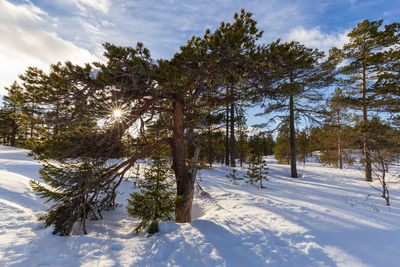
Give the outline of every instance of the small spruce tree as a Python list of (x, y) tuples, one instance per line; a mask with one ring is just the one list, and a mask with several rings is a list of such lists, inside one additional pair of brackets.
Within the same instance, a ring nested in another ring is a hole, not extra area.
[(263, 160), (261, 156), (253, 155), (251, 155), (249, 165), (246, 176), (247, 180), (246, 182), (251, 184), (251, 185), (255, 184), (259, 181), (259, 187), (262, 188), (266, 188), (262, 183), (263, 180), (267, 181), (268, 180), (267, 176), (269, 167), (268, 169), (266, 162)]
[(175, 201), (174, 182), (170, 178), (172, 173), (165, 159), (160, 156), (162, 155), (159, 150), (153, 154), (152, 158), (153, 162), (150, 168), (145, 171), (144, 175), (145, 179), (139, 183), (141, 190), (130, 194), (131, 198), (128, 201), (127, 211), (129, 215), (138, 217), (141, 221), (134, 229), (137, 234), (147, 228), (147, 232), (151, 235), (159, 231), (158, 226), (158, 221), (167, 221), (173, 219), (171, 215), (175, 209)]
[(137, 163), (135, 169), (134, 177), (134, 181), (133, 184), (135, 188), (138, 188), (139, 187), (138, 182), (140, 178), (140, 165), (141, 164)]
[(245, 178), (238, 176), (238, 173), (236, 169), (232, 169), (232, 171), (227, 175), (225, 176), (232, 182), (234, 183), (232, 184), (239, 184), (236, 182), (242, 180)]
[(140, 164), (138, 163), (136, 164), (135, 173), (135, 177), (138, 178), (140, 177)]

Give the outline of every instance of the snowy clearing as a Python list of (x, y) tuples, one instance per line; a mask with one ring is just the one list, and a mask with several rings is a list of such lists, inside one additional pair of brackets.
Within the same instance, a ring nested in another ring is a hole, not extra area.
[[(81, 235), (78, 224), (74, 235), (70, 237), (53, 236), (50, 228), (46, 228), (36, 219), (45, 212), (46, 206), (29, 188), (29, 179), (38, 179), (39, 163), (26, 156), (27, 150), (0, 146), (0, 266), (234, 266), (399, 266), (400, 244), (400, 184), (391, 182), (390, 188), (392, 207), (386, 207), (378, 192), (362, 179), (362, 172), (357, 170), (340, 170), (321, 166), (315, 163), (299, 166), (299, 173), (302, 177), (298, 179), (288, 178), (290, 166), (278, 165), (272, 158), (268, 158), (270, 171), (266, 189), (260, 189), (243, 183), (235, 186), (225, 177), (231, 169), (219, 165), (209, 170), (202, 170), (200, 184), (212, 196), (207, 198), (196, 194), (193, 207), (193, 222), (188, 224), (161, 223), (161, 232), (149, 238), (143, 234), (137, 235), (131, 232), (137, 222), (126, 214), (125, 205), (133, 186), (131, 181), (124, 181), (119, 190), (118, 203), (123, 204), (112, 211), (104, 212), (105, 220), (89, 221), (87, 236)], [(243, 175), (246, 169), (237, 167), (238, 172)]]

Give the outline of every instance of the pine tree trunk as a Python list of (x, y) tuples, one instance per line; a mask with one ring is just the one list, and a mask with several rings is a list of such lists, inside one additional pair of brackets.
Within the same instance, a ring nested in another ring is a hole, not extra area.
[[(195, 148), (192, 142), (190, 141), (188, 142), (187, 143), (187, 150), (188, 148), (187, 154), (188, 158), (192, 159), (194, 157), (195, 149)], [(194, 133), (193, 128), (189, 128), (188, 130), (187, 128), (187, 136), (189, 137), (193, 137), (194, 139)]]
[(226, 129), (225, 138), (225, 165), (228, 166), (229, 166), (229, 157), (230, 153), (229, 148), (229, 105), (227, 105), (226, 108), (226, 120), (225, 131)]
[(56, 109), (55, 120), (56, 118), (55, 122), (54, 135), (58, 135), (59, 128), (58, 124), (59, 126), (59, 101), (57, 98), (56, 105)]
[(212, 166), (213, 161), (212, 146), (212, 135), (211, 126), (209, 126), (208, 133), (207, 143), (208, 147), (207, 152), (208, 158), (208, 162), (211, 168)]
[(240, 158), (240, 167), (244, 166), (243, 165), (244, 150), (243, 147), (243, 139), (244, 139), (242, 135), (242, 133), (240, 133), (239, 142), (239, 146), (240, 154), (239, 152)]
[(34, 117), (35, 111), (34, 113), (35, 107), (35, 103), (33, 100), (32, 104), (31, 109), (32, 107), (31, 118), (30, 133), (30, 137), (32, 138), (33, 136), (34, 128), (35, 124), (34, 121)]
[(292, 178), (296, 178), (298, 177), (296, 163), (296, 156), (295, 137), (295, 123), (294, 104), (294, 99), (293, 93), (290, 93), (290, 104), (289, 102), (290, 108), (289, 122), (290, 124), (289, 128), (290, 136), (290, 158), (291, 172), (291, 176)]
[[(370, 156), (368, 146), (368, 140), (367, 133), (363, 132), (363, 152), (365, 163), (365, 181), (372, 182), (372, 173)], [(368, 120), (367, 114), (366, 91), (366, 77), (365, 68), (363, 65), (362, 72), (362, 108), (363, 116), (362, 118), (364, 126), (367, 124)]]
[(235, 123), (234, 116), (234, 104), (232, 99), (230, 110), (230, 166), (232, 167), (236, 167), (235, 154), (235, 136), (234, 121)]
[(340, 111), (337, 111), (337, 119), (338, 129), (337, 136), (338, 154), (339, 168), (342, 169), (343, 169), (343, 160), (342, 147), (341, 134), (340, 117)]
[(17, 126), (16, 120), (13, 118), (11, 121), (11, 135), (10, 146), (15, 147), (16, 145)]
[(338, 152), (339, 164), (339, 168), (342, 169), (343, 169), (343, 159), (342, 150), (341, 137), (339, 132), (338, 134)]
[(178, 199), (175, 210), (175, 220), (179, 223), (191, 222), (191, 210), (194, 193), (194, 182), (188, 169), (185, 162), (184, 139), (184, 97), (179, 94), (174, 94), (173, 113), (173, 136), (172, 143), (173, 169), (175, 173), (177, 188), (177, 195)]
[(15, 147), (16, 143), (17, 128), (18, 126), (16, 122), (15, 116), (16, 112), (16, 107), (14, 103), (13, 108), (14, 114), (14, 118), (12, 118), (11, 123), (11, 135), (10, 146)]

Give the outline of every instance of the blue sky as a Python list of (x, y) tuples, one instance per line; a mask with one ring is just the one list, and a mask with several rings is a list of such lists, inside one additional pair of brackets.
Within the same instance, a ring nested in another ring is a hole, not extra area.
[(135, 46), (136, 42), (143, 42), (150, 50), (154, 58), (169, 58), (193, 35), (202, 35), (206, 28), (215, 29), (221, 21), (230, 21), (234, 12), (238, 12), (242, 8), (252, 13), (260, 28), (265, 32), (261, 42), (268, 42), (278, 39), (299, 41), (309, 46), (327, 51), (331, 46), (340, 46), (346, 42), (346, 34), (359, 22), (365, 19), (384, 19), (384, 24), (400, 21), (400, 0), (345, 0), (329, 1), (305, 0), (301, 1), (283, 0), (189, 0), (185, 1), (169, 0), (134, 0), (130, 1), (114, 0), (42, 0), (38, 1), (16, 0), (0, 0), (0, 94), (5, 94), (4, 87), (9, 85), (29, 66), (36, 66), (46, 70), (51, 63), (68, 60), (78, 64), (102, 60), (102, 50), (101, 43), (106, 42), (127, 46)]

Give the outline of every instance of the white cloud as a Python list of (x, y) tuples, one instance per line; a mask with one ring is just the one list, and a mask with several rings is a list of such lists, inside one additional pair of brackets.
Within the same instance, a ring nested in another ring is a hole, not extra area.
[(76, 64), (82, 64), (90, 61), (99, 60), (88, 51), (78, 47), (71, 42), (62, 39), (56, 33), (45, 30), (45, 24), (49, 24), (52, 21), (44, 11), (32, 5), (14, 5), (5, 1), (0, 1), (0, 35), (3, 39), (0, 43), (0, 94), (6, 94), (4, 87), (10, 85), (13, 81), (18, 79), (18, 75), (24, 72), (28, 66), (35, 66), (47, 70), (50, 64), (55, 62), (69, 60)]
[(290, 41), (294, 40), (299, 42), (309, 47), (316, 48), (323, 51), (328, 52), (330, 48), (335, 47), (341, 47), (348, 41), (347, 32), (335, 33), (332, 34), (322, 33), (318, 27), (308, 30), (303, 27), (298, 27), (290, 31), (284, 39)]
[(85, 7), (83, 6), (88, 6), (94, 9), (101, 11), (106, 14), (107, 14), (111, 6), (111, 2), (108, 0), (72, 0), (77, 6), (79, 9), (84, 10), (85, 10)]

